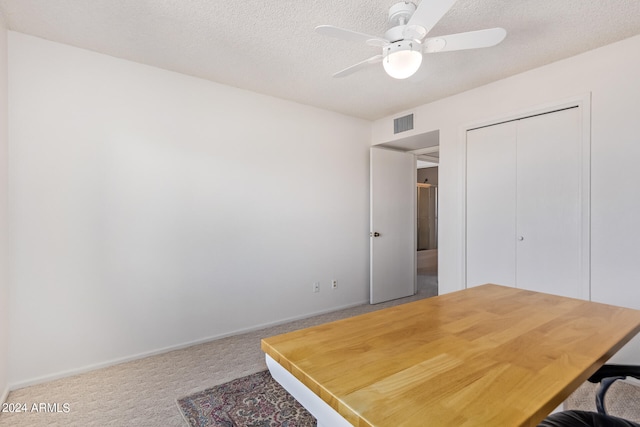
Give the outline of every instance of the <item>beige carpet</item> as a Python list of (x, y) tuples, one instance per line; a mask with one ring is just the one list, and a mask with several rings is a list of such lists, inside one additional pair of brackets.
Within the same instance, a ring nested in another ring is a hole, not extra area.
[[(640, 387), (617, 381), (610, 387), (605, 396), (605, 406), (609, 414), (640, 423)], [(565, 403), (565, 409), (579, 409), (583, 410), (596, 411), (595, 396), (597, 385), (587, 382), (580, 387)]]
[(375, 310), (437, 294), (437, 285), (434, 277), (424, 277), (419, 281), (418, 294), (412, 297), (372, 306), (364, 305), (233, 337), (226, 338), (70, 377), (13, 391), (9, 395), (8, 402), (26, 402), (30, 408), (33, 403), (69, 403), (70, 411), (66, 413), (0, 413), (0, 427), (79, 426), (102, 426), (183, 427), (187, 425), (180, 413), (176, 403), (176, 399), (237, 378), (266, 369), (264, 354), (260, 348), (260, 340), (265, 337)]

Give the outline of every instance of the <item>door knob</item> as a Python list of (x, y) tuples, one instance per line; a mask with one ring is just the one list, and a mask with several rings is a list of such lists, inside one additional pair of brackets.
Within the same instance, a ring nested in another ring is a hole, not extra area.
[(524, 237), (523, 236), (519, 236), (518, 239), (519, 241), (523, 241), (524, 239)]
[(372, 237), (379, 237), (380, 235), (380, 233), (376, 232), (371, 232), (370, 235)]

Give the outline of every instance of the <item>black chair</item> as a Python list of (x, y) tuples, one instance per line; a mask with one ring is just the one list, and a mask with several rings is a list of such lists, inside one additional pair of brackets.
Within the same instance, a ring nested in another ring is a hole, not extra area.
[(574, 410), (570, 410), (552, 414), (540, 423), (537, 427), (640, 427), (640, 424), (635, 423), (621, 418), (594, 412)]
[(593, 383), (601, 383), (596, 393), (596, 407), (598, 412), (572, 410), (560, 412), (550, 415), (537, 426), (540, 427), (640, 427), (640, 424), (617, 417), (612, 416), (607, 413), (604, 402), (605, 395), (613, 383), (620, 380), (627, 381), (634, 381), (630, 378), (640, 379), (640, 366), (630, 365), (605, 365), (593, 375), (588, 380)]

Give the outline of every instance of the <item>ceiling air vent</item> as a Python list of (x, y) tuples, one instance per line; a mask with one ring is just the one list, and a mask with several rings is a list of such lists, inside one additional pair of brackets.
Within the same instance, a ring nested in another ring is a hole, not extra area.
[(413, 120), (413, 113), (405, 116), (394, 119), (394, 134), (397, 134), (406, 131), (414, 129)]

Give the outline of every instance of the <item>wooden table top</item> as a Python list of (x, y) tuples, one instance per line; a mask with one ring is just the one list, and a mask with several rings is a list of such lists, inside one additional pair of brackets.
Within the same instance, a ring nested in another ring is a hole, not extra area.
[(305, 329), (263, 339), (261, 349), (276, 361), (355, 426), (501, 426), (535, 426), (640, 330), (640, 311), (495, 285), (485, 285), (465, 290), (401, 305)]

